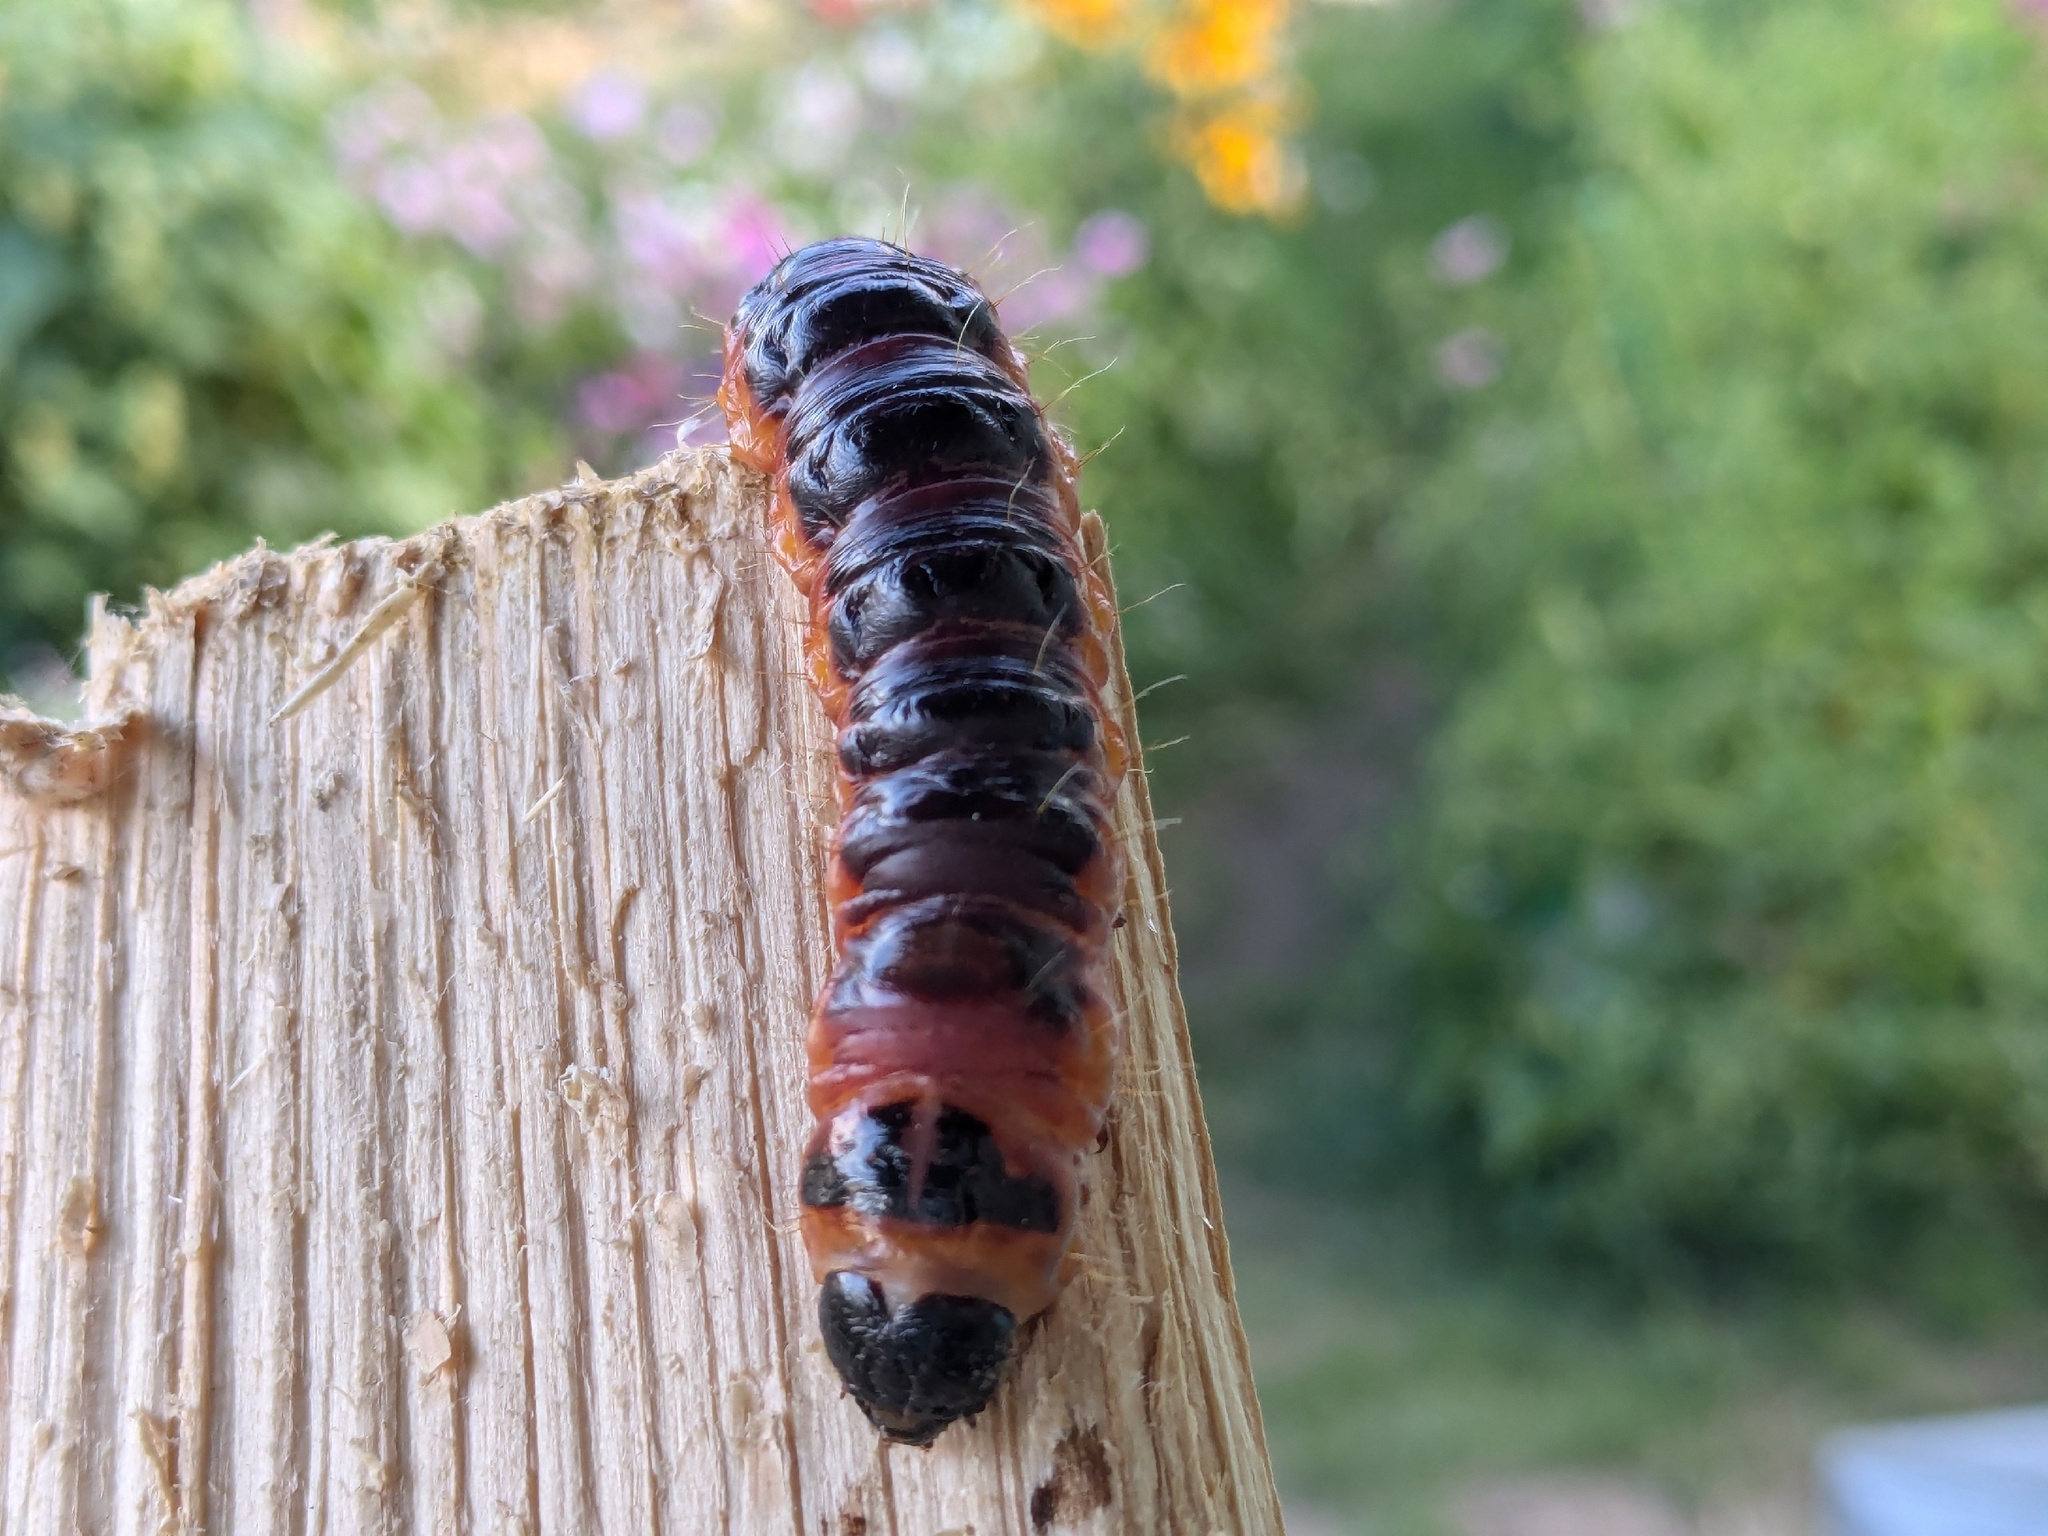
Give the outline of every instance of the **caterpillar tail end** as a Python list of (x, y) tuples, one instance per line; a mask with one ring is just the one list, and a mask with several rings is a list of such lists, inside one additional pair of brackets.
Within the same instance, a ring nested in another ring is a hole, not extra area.
[(1017, 1329), (1015, 1315), (996, 1303), (973, 1297), (929, 1294), (892, 1308), (880, 1288), (866, 1276), (842, 1269), (826, 1276), (819, 1300), (820, 1323), (829, 1358), (868, 1419), (892, 1442), (928, 1447), (948, 1425), (979, 1413), (993, 1397), (1013, 1352)]

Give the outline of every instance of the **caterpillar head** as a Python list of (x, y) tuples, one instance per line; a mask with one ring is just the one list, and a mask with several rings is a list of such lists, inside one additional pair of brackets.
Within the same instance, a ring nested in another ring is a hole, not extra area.
[(820, 1323), (829, 1358), (866, 1415), (889, 1440), (928, 1447), (949, 1424), (980, 1412), (992, 1398), (1012, 1353), (1017, 1323), (1011, 1311), (981, 1298), (929, 1294), (891, 1308), (881, 1289), (866, 1276), (844, 1269), (827, 1275), (820, 1296)]

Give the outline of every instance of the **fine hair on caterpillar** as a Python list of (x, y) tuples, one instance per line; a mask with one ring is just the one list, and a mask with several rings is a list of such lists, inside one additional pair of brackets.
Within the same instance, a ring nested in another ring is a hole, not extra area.
[(921, 1445), (985, 1407), (1005, 1374), (1023, 1324), (1051, 1305), (1077, 1265), (1071, 1245), (1089, 1157), (1102, 1135), (1118, 1041), (1104, 974), (1124, 876), (1110, 811), (1127, 759), (1121, 732), (1104, 707), (1114, 602), (1082, 550), (1074, 455), (1029, 393), (1024, 359), (999, 327), (994, 302), (963, 273), (880, 240), (844, 237), (794, 251), (742, 299), (727, 334), (720, 395), (734, 456), (772, 478), (771, 544), (808, 603), (803, 647), (811, 680), (837, 732), (838, 822), (828, 883), (837, 963), (816, 1005), (808, 1040), (809, 1102), (817, 1123), (801, 1173), (802, 1232), (821, 1289), (818, 1316), (829, 1356), (864, 1413), (890, 1439)]

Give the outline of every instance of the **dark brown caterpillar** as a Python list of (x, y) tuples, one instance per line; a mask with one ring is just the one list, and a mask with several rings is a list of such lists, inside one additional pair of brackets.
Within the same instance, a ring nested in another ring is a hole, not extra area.
[(1101, 1135), (1118, 1041), (1105, 990), (1105, 954), (1123, 877), (1109, 810), (1125, 765), (1125, 742), (1103, 705), (1112, 599), (1082, 552), (1073, 456), (1029, 395), (1024, 361), (1000, 331), (986, 295), (955, 270), (877, 240), (833, 239), (795, 252), (743, 298), (728, 333), (721, 395), (735, 456), (774, 478), (774, 547), (809, 601), (807, 660), (838, 735), (840, 821), (830, 883), (838, 961), (811, 1024), (809, 1101), (819, 1124), (806, 1156), (801, 1197), (827, 1352), (867, 1416), (890, 1438), (921, 1445), (988, 1403), (1011, 1356), (1018, 1326), (1050, 1305), (1068, 1278), (1084, 1160)]

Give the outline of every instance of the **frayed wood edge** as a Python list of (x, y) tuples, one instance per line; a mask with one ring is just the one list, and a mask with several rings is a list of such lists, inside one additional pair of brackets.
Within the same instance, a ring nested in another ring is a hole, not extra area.
[(437, 583), (446, 563), (447, 555), (445, 543), (415, 569), (403, 576), (395, 589), (371, 607), (362, 622), (328, 662), (323, 665), (269, 717), (268, 725), (275, 727), (294, 717), (334, 684), (388, 631), (404, 617), (421, 595)]
[(98, 796), (111, 781), (120, 745), (141, 717), (133, 709), (108, 719), (68, 724), (37, 715), (18, 698), (0, 695), (0, 783), (32, 804), (72, 804)]
[[(71, 805), (100, 795), (112, 783), (125, 744), (139, 737), (146, 710), (121, 706), (123, 662), (167, 629), (190, 625), (197, 613), (231, 602), (238, 587), (280, 557), (258, 545), (256, 551), (222, 563), (166, 591), (151, 591), (142, 614), (132, 619), (109, 612), (103, 600), (95, 600), (88, 688), (88, 719), (71, 724), (38, 715), (19, 698), (0, 693), (0, 789), (39, 805)], [(690, 498), (711, 491), (714, 473), (744, 485), (751, 473), (729, 465), (723, 448), (678, 451), (615, 483), (583, 481), (502, 504), (482, 514), (449, 522), (400, 541), (373, 538), (354, 542), (355, 550), (389, 549), (403, 574), (397, 587), (374, 605), (340, 649), (302, 684), (270, 718), (274, 725), (290, 720), (327, 691), (459, 563), (465, 543), (491, 526), (520, 526), (578, 515), (603, 519), (616, 504), (680, 512)], [(702, 537), (702, 530), (681, 526), (666, 533), (689, 544)], [(328, 547), (332, 536), (324, 536), (284, 559)]]

